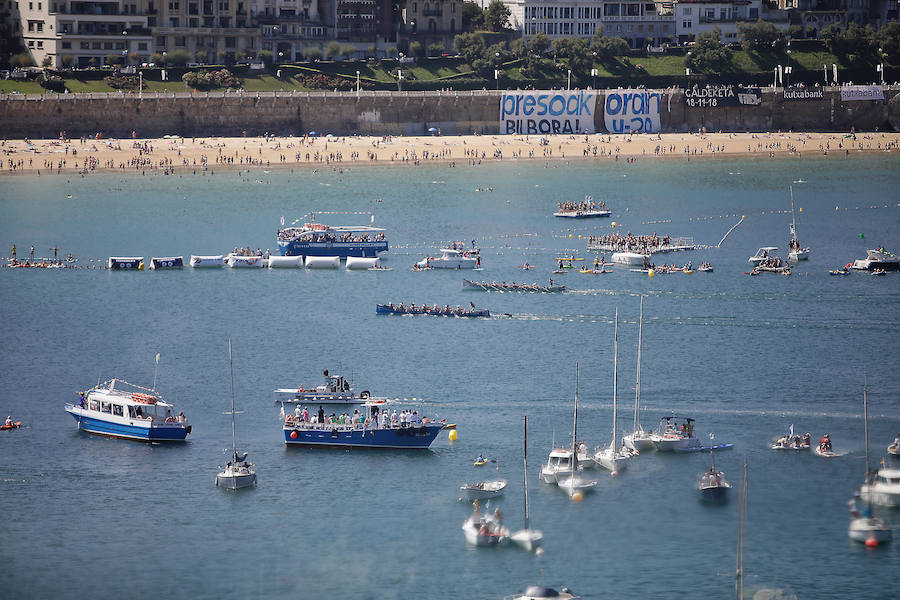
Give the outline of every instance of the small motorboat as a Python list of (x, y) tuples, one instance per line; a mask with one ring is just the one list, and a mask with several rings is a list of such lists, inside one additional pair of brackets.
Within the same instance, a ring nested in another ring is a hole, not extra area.
[(478, 499), (487, 499), (496, 497), (502, 495), (507, 485), (506, 479), (499, 479), (497, 480), (488, 480), (464, 484), (459, 488), (462, 495), (461, 499), (472, 501)]
[(702, 263), (701, 266), (696, 269), (696, 271), (701, 272), (713, 272), (714, 269), (710, 263)]
[(651, 438), (656, 446), (657, 450), (661, 452), (682, 451), (695, 451), (701, 448), (701, 441), (693, 435), (694, 425), (694, 419), (672, 415), (661, 419), (658, 431)]
[(825, 458), (832, 458), (840, 455), (834, 451), (832, 445), (829, 435), (825, 434), (818, 444), (813, 448), (813, 452), (818, 456)]
[(877, 268), (879, 269), (874, 269), (871, 274), (873, 276), (884, 276), (887, 274), (885, 269), (881, 268)]
[(772, 257), (774, 252), (779, 249), (776, 247), (771, 246), (769, 247), (762, 247), (758, 249), (755, 255), (749, 257), (748, 261), (755, 266), (763, 262)]
[(777, 439), (770, 447), (772, 450), (801, 451), (808, 451), (811, 447), (811, 438), (809, 432), (802, 435), (794, 434), (792, 423), (789, 433)]
[(2, 425), (0, 425), (0, 430), (10, 430), (19, 428), (22, 424), (22, 423), (23, 422), (20, 421), (16, 422), (9, 422), (5, 423)]
[(887, 452), (894, 456), (900, 456), (900, 433), (895, 438), (893, 442), (887, 447)]
[(721, 502), (727, 500), (728, 492), (731, 488), (731, 484), (726, 480), (724, 472), (717, 470), (714, 461), (714, 451), (710, 451), (711, 459), (711, 467), (701, 475), (698, 481), (698, 489), (703, 500), (714, 501)]
[(502, 516), (498, 508), (491, 514), (482, 514), (477, 499), (473, 503), (473, 514), (461, 526), (468, 544), (476, 546), (496, 546), (509, 541), (509, 530), (502, 525)]
[(543, 600), (547, 599), (564, 600), (580, 600), (580, 596), (575, 595), (568, 587), (562, 587), (560, 591), (542, 586), (536, 585), (528, 587), (524, 593), (519, 595), (510, 596), (510, 600)]
[(830, 276), (846, 276), (850, 274), (850, 270), (847, 267), (843, 267), (839, 269), (830, 270), (829, 273)]

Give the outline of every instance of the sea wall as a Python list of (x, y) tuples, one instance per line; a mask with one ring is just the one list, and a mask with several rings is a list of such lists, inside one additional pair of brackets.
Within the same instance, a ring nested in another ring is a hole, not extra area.
[[(225, 136), (260, 135), (267, 132), (279, 135), (300, 135), (312, 131), (342, 135), (421, 135), (433, 127), (445, 134), (498, 133), (500, 91), (478, 91), (410, 92), (317, 92), (85, 94), (0, 95), (0, 131), (7, 138), (53, 138), (65, 130), (69, 137), (92, 136), (99, 132), (106, 137), (156, 137), (168, 134), (187, 136)], [(840, 88), (827, 88), (823, 99), (785, 100), (781, 89), (763, 90), (761, 103), (754, 106), (688, 107), (682, 89), (664, 93), (660, 108), (660, 123), (662, 132), (696, 131), (702, 127), (710, 131), (773, 131), (777, 130), (842, 131), (851, 129), (900, 131), (900, 87), (885, 87), (883, 100), (841, 102)], [(603, 97), (600, 93), (594, 114), (597, 131), (604, 131)]]

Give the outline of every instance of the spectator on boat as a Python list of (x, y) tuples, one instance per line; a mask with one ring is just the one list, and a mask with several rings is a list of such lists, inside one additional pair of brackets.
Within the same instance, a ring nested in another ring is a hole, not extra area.
[(304, 422), (308, 422), (309, 420), (309, 414), (307, 408), (308, 407), (303, 407), (302, 414), (302, 421)]
[(358, 409), (355, 409), (353, 414), (351, 418), (351, 424), (355, 426), (359, 425), (360, 421), (360, 415)]
[(301, 406), (298, 403), (294, 411), (295, 418), (299, 420), (302, 414)]
[(13, 423), (11, 416), (8, 416), (6, 420), (5, 425), (8, 427), (12, 427)]
[(399, 423), (399, 418), (395, 408), (391, 415), (391, 422), (392, 426), (397, 426)]
[(177, 418), (179, 422), (187, 422), (187, 419), (183, 412), (184, 411), (180, 411), (178, 416)]
[(320, 404), (320, 406), (318, 410), (318, 423), (324, 423), (325, 421), (325, 414), (324, 410)]

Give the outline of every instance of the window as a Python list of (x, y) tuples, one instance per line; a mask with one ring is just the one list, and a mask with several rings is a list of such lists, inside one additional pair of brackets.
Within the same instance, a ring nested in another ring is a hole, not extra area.
[(169, 22), (169, 26), (172, 27), (179, 27), (179, 19), (176, 17), (170, 17)]
[(71, 42), (65, 41), (61, 43), (62, 45), (62, 49), (71, 49)]
[(112, 414), (115, 416), (123, 416), (123, 407), (122, 405), (114, 404), (112, 407)]
[(157, 36), (156, 40), (156, 44), (158, 47), (165, 48), (166, 46), (166, 37), (164, 36)]
[[(456, 3), (451, 3), (451, 13), (455, 13), (456, 11)], [(451, 30), (452, 32), (452, 29)]]
[(31, 21), (29, 21), (28, 24), (28, 31), (30, 32), (34, 32), (35, 28), (35, 22)]
[(236, 46), (236, 38), (234, 37), (225, 37), (225, 47), (228, 48), (235, 48)]
[(749, 19), (754, 20), (758, 19), (759, 15), (759, 9), (757, 8), (750, 8), (749, 11)]
[(43, 21), (39, 21), (37, 24), (37, 32), (43, 32), (43, 25), (44, 25)]
[(103, 48), (106, 50), (110, 50), (113, 49), (113, 45), (112, 42), (104, 42), (103, 44)]
[(85, 41), (81, 41), (83, 42), (80, 42), (80, 49), (86, 50), (84, 49), (90, 49), (90, 43)]
[(175, 1), (169, 1), (168, 6), (169, 10), (178, 10), (179, 8), (179, 2)]
[(100, 406), (99, 401), (95, 400), (91, 400), (90, 403), (90, 410), (96, 411), (100, 411)]
[(105, 401), (101, 403), (101, 412), (107, 413), (111, 413), (111, 403)]
[(37, 41), (37, 48), (39, 49), (43, 49), (43, 41)]
[(147, 51), (147, 43), (145, 42), (140, 42), (142, 43), (138, 43), (138, 50), (143, 51)]
[(185, 37), (183, 36), (176, 36), (175, 39), (175, 46), (178, 47), (184, 47), (185, 45)]
[(692, 14), (692, 7), (684, 7), (682, 12), (683, 16), (688, 16)]
[(101, 48), (101, 42), (97, 41), (99, 42), (92, 42), (92, 49), (100, 50)]

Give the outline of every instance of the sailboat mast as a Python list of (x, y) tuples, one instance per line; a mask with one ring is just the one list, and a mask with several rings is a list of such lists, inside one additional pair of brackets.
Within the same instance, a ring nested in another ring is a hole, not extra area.
[(524, 500), (525, 512), (524, 527), (527, 531), (530, 527), (530, 517), (529, 508), (528, 489), (527, 446), (527, 434), (528, 430), (527, 425), (527, 415), (524, 416), (524, 451), (523, 455), (524, 469)]
[(868, 482), (870, 476), (869, 463), (869, 442), (868, 421), (867, 398), (867, 390), (865, 385), (863, 389), (864, 395), (864, 412), (865, 434), (865, 456), (866, 478), (866, 482)]
[(744, 596), (744, 576), (743, 553), (744, 529), (744, 522), (746, 514), (747, 494), (747, 463), (745, 458), (743, 468), (741, 491), (739, 505), (739, 518), (738, 541), (735, 580), (735, 600), (743, 600)]
[(235, 424), (235, 412), (234, 393), (233, 370), (232, 341), (229, 337), (228, 343), (229, 351), (230, 377), (231, 383), (231, 417), (233, 449), (232, 460), (236, 455), (236, 447)]
[(634, 418), (633, 431), (638, 431), (640, 427), (640, 420), (639, 416), (640, 406), (640, 389), (641, 359), (642, 337), (642, 322), (643, 296), (641, 296), (640, 306), (639, 329), (639, 336), (637, 360), (637, 367)]
[(579, 366), (579, 362), (576, 362), (576, 371), (575, 394), (572, 441), (572, 456), (573, 474), (575, 473), (577, 466), (577, 425), (578, 403)]
[(792, 210), (792, 238), (796, 240), (797, 238), (796, 227), (796, 223), (794, 203), (792, 189), (792, 185), (789, 186), (791, 202)]
[(617, 365), (618, 343), (618, 309), (616, 308), (615, 318), (614, 341), (614, 369), (613, 402), (613, 427), (612, 450), (614, 454), (617, 450), (617, 395)]

